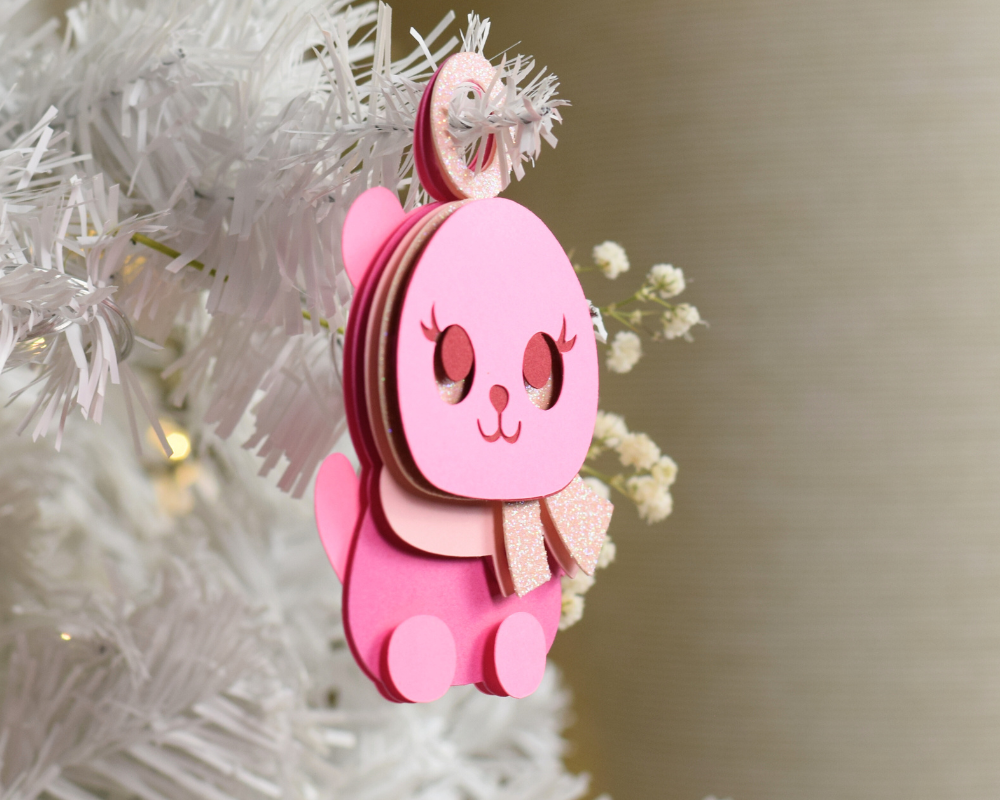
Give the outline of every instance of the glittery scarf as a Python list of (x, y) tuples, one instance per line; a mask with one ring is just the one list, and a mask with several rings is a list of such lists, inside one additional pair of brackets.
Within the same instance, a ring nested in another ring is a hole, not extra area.
[(502, 503), (502, 519), (506, 569), (498, 569), (502, 589), (506, 595), (514, 592), (521, 597), (552, 578), (546, 546), (562, 569), (569, 575), (574, 575), (580, 569), (590, 576), (596, 567), (613, 509), (612, 503), (596, 494), (578, 475), (564, 490), (541, 499)]

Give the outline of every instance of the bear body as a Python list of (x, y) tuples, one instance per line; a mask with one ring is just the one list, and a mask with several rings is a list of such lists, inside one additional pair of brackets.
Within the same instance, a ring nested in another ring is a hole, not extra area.
[[(392, 192), (375, 188), (363, 194), (349, 212), (344, 231), (344, 260), (356, 290), (345, 337), (343, 377), (350, 432), (362, 466), (360, 480), (342, 455), (334, 454), (324, 462), (317, 480), (316, 513), (321, 540), (344, 586), (344, 627), (356, 660), (388, 699), (405, 702), (433, 701), (451, 685), (475, 684), (486, 693), (519, 697), (531, 693), (540, 682), (561, 614), (561, 562), (543, 550), (542, 579), (521, 597), (500, 584), (507, 569), (505, 508), (560, 492), (575, 478), (588, 448), (596, 412), (597, 360), (588, 308), (569, 260), (545, 225), (521, 205), (498, 199), (427, 205), (405, 215)], [(393, 476), (394, 498), (385, 497), (384, 469)]]
[(370, 504), (360, 522), (348, 563), (344, 597), (344, 616), (355, 656), (368, 675), (395, 699), (399, 698), (384, 660), (390, 636), (401, 623), (416, 615), (431, 615), (445, 622), (455, 641), (455, 665), (450, 685), (476, 684), (494, 694), (506, 694), (498, 683), (492, 659), (493, 638), (504, 619), (518, 612), (530, 613), (540, 624), (545, 644), (542, 662), (556, 635), (561, 607), (561, 588), (557, 570), (548, 583), (520, 598), (515, 594), (505, 597), (498, 590), (489, 557), (459, 558), (431, 555), (418, 551), (387, 531), (388, 523), (376, 524), (377, 504)]

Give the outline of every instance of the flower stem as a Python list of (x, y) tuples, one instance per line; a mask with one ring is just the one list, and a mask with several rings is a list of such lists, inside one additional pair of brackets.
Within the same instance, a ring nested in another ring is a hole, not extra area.
[(642, 332), (631, 324), (626, 316), (616, 311), (610, 311), (606, 312), (602, 311), (602, 314), (617, 321), (634, 332), (638, 334)]
[(676, 305), (665, 301), (657, 297), (653, 296), (650, 299), (664, 307), (670, 309), (675, 309)]
[(600, 309), (602, 313), (612, 313), (619, 308), (624, 306), (637, 300), (644, 299), (644, 298), (641, 288), (632, 295), (621, 301), (609, 304), (609, 305)]
[(595, 477), (609, 484), (613, 478), (589, 466), (585, 463), (581, 468), (581, 472), (585, 473), (589, 476)]
[[(178, 258), (182, 253), (166, 245), (140, 233), (134, 233), (131, 238), (134, 243), (143, 245), (172, 258)], [(186, 266), (192, 267), (200, 271), (204, 271), (206, 266), (203, 262), (196, 260), (191, 260)], [(322, 328), (329, 329), (330, 327), (328, 320), (320, 318), (318, 323)], [(303, 318), (308, 321), (312, 321), (312, 314), (308, 311), (303, 309), (302, 314)], [(213, 268), (208, 271), (209, 275), (214, 277), (217, 271)], [(225, 276), (224, 282), (228, 280), (228, 276)]]
[(623, 487), (623, 475), (610, 476), (595, 469), (585, 463), (581, 468), (581, 473), (597, 478), (628, 498), (628, 494)]
[[(177, 258), (182, 254), (166, 245), (140, 233), (134, 233), (131, 238), (134, 243), (141, 244), (157, 251), (172, 258)], [(205, 270), (205, 264), (197, 260), (192, 260), (186, 265), (201, 271)], [(211, 269), (208, 274), (214, 277), (216, 273), (216, 269)]]

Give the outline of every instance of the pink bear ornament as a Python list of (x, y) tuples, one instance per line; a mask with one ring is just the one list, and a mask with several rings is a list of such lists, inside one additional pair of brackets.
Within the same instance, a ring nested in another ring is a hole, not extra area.
[(342, 454), (330, 455), (319, 470), (315, 499), (317, 524), (323, 546), (344, 587), (344, 627), (355, 659), (388, 700), (425, 703), (443, 695), (451, 685), (473, 684), (486, 693), (523, 698), (538, 688), (561, 613), (561, 575), (594, 570), (613, 508), (592, 492), (577, 476), (591, 442), (597, 407), (598, 369), (589, 305), (562, 247), (540, 219), (513, 201), (487, 196), (500, 185), (483, 172), (437, 158), (450, 141), (441, 132), (451, 91), (465, 79), (487, 86), (493, 69), (477, 54), (464, 53), (445, 62), (422, 101), (413, 148), (422, 182), (440, 201), (405, 214), (394, 193), (379, 187), (363, 193), (348, 211), (343, 233), (343, 260), (355, 290), (345, 338), (343, 378), (350, 433), (361, 463), (360, 480)]
[(611, 511), (610, 504), (590, 492), (576, 475), (589, 447), (597, 406), (597, 357), (588, 304), (569, 261), (553, 235), (533, 213), (511, 201), (496, 198), (425, 206), (406, 215), (390, 191), (372, 188), (352, 206), (344, 226), (344, 255), (349, 275), (357, 288), (345, 339), (344, 380), (351, 434), (362, 465), (360, 482), (345, 458), (335, 453), (324, 462), (317, 481), (316, 516), (323, 545), (344, 586), (344, 626), (356, 660), (389, 700), (423, 702), (438, 698), (452, 685), (475, 684), (486, 693), (523, 697), (538, 687), (561, 612), (561, 573), (594, 568)]

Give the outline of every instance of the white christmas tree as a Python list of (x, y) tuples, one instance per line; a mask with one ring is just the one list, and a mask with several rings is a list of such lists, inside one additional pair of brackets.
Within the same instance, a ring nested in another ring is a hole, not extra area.
[[(453, 50), (483, 51), (490, 23), (471, 15), (463, 35), (450, 35), (452, 16), (415, 42), (411, 55), (392, 62), (389, 7), (327, 0), (311, 7), (292, 0), (175, 1), (90, 0), (31, 31), (15, 19), (25, 1), (0, 0), (0, 392), (13, 398), (0, 421), (0, 800), (303, 798), (570, 800), (586, 793), (586, 777), (567, 774), (561, 760), (567, 699), (552, 668), (533, 697), (514, 702), (458, 687), (427, 707), (384, 701), (351, 660), (340, 621), (340, 588), (318, 541), (308, 495), (317, 466), (345, 437), (338, 358), (352, 293), (340, 261), (340, 228), (351, 201), (370, 185), (390, 186), (412, 207), (427, 200), (412, 171), (412, 124), (426, 80)], [(556, 78), (521, 56), (498, 59), (504, 100), (460, 96), (451, 106), (450, 132), (471, 150), (493, 135), (498, 158), (520, 179), (560, 120)], [(629, 496), (649, 522), (667, 516), (676, 467), (645, 434), (631, 433), (617, 415), (601, 414), (585, 473), (596, 490)], [(639, 357), (643, 315), (664, 314), (659, 339), (686, 336), (698, 310), (665, 302), (685, 288), (681, 271), (659, 264), (632, 298), (600, 310), (622, 327), (608, 351), (609, 370), (627, 372)], [(590, 577), (564, 581), (564, 627), (579, 619)], [(595, 268), (612, 278), (629, 268), (618, 244), (595, 247)], [(629, 474), (599, 472), (601, 456), (616, 455)]]
[[(438, 61), (457, 48), (482, 50), (489, 24), (472, 17), (463, 39), (445, 37), (451, 18), (417, 42), (412, 55), (391, 63), (388, 7), (328, 2), (308, 9), (291, 0), (156, 3), (98, 0), (69, 9), (62, 35), (57, 20), (27, 34), (11, 23), (20, 3), (0, 3), (0, 365), (0, 388), (15, 398), (0, 416), (0, 793), (3, 800), (115, 798), (576, 798), (587, 783), (562, 767), (565, 697), (552, 672), (534, 697), (517, 703), (458, 688), (428, 707), (385, 703), (350, 659), (339, 616), (339, 586), (321, 551), (307, 495), (317, 463), (336, 445), (344, 426), (336, 355), (351, 296), (339, 262), (339, 230), (347, 206), (367, 185), (389, 184), (414, 205), (424, 199), (411, 174), (412, 121), (424, 83)], [(529, 59), (503, 64), (507, 102), (502, 110), (473, 99), (453, 109), (452, 128), (470, 143), (491, 132), (518, 175), (558, 119), (554, 78), (536, 74)], [(281, 465), (278, 489), (259, 476)], [(76, 412), (103, 424), (74, 423)]]

